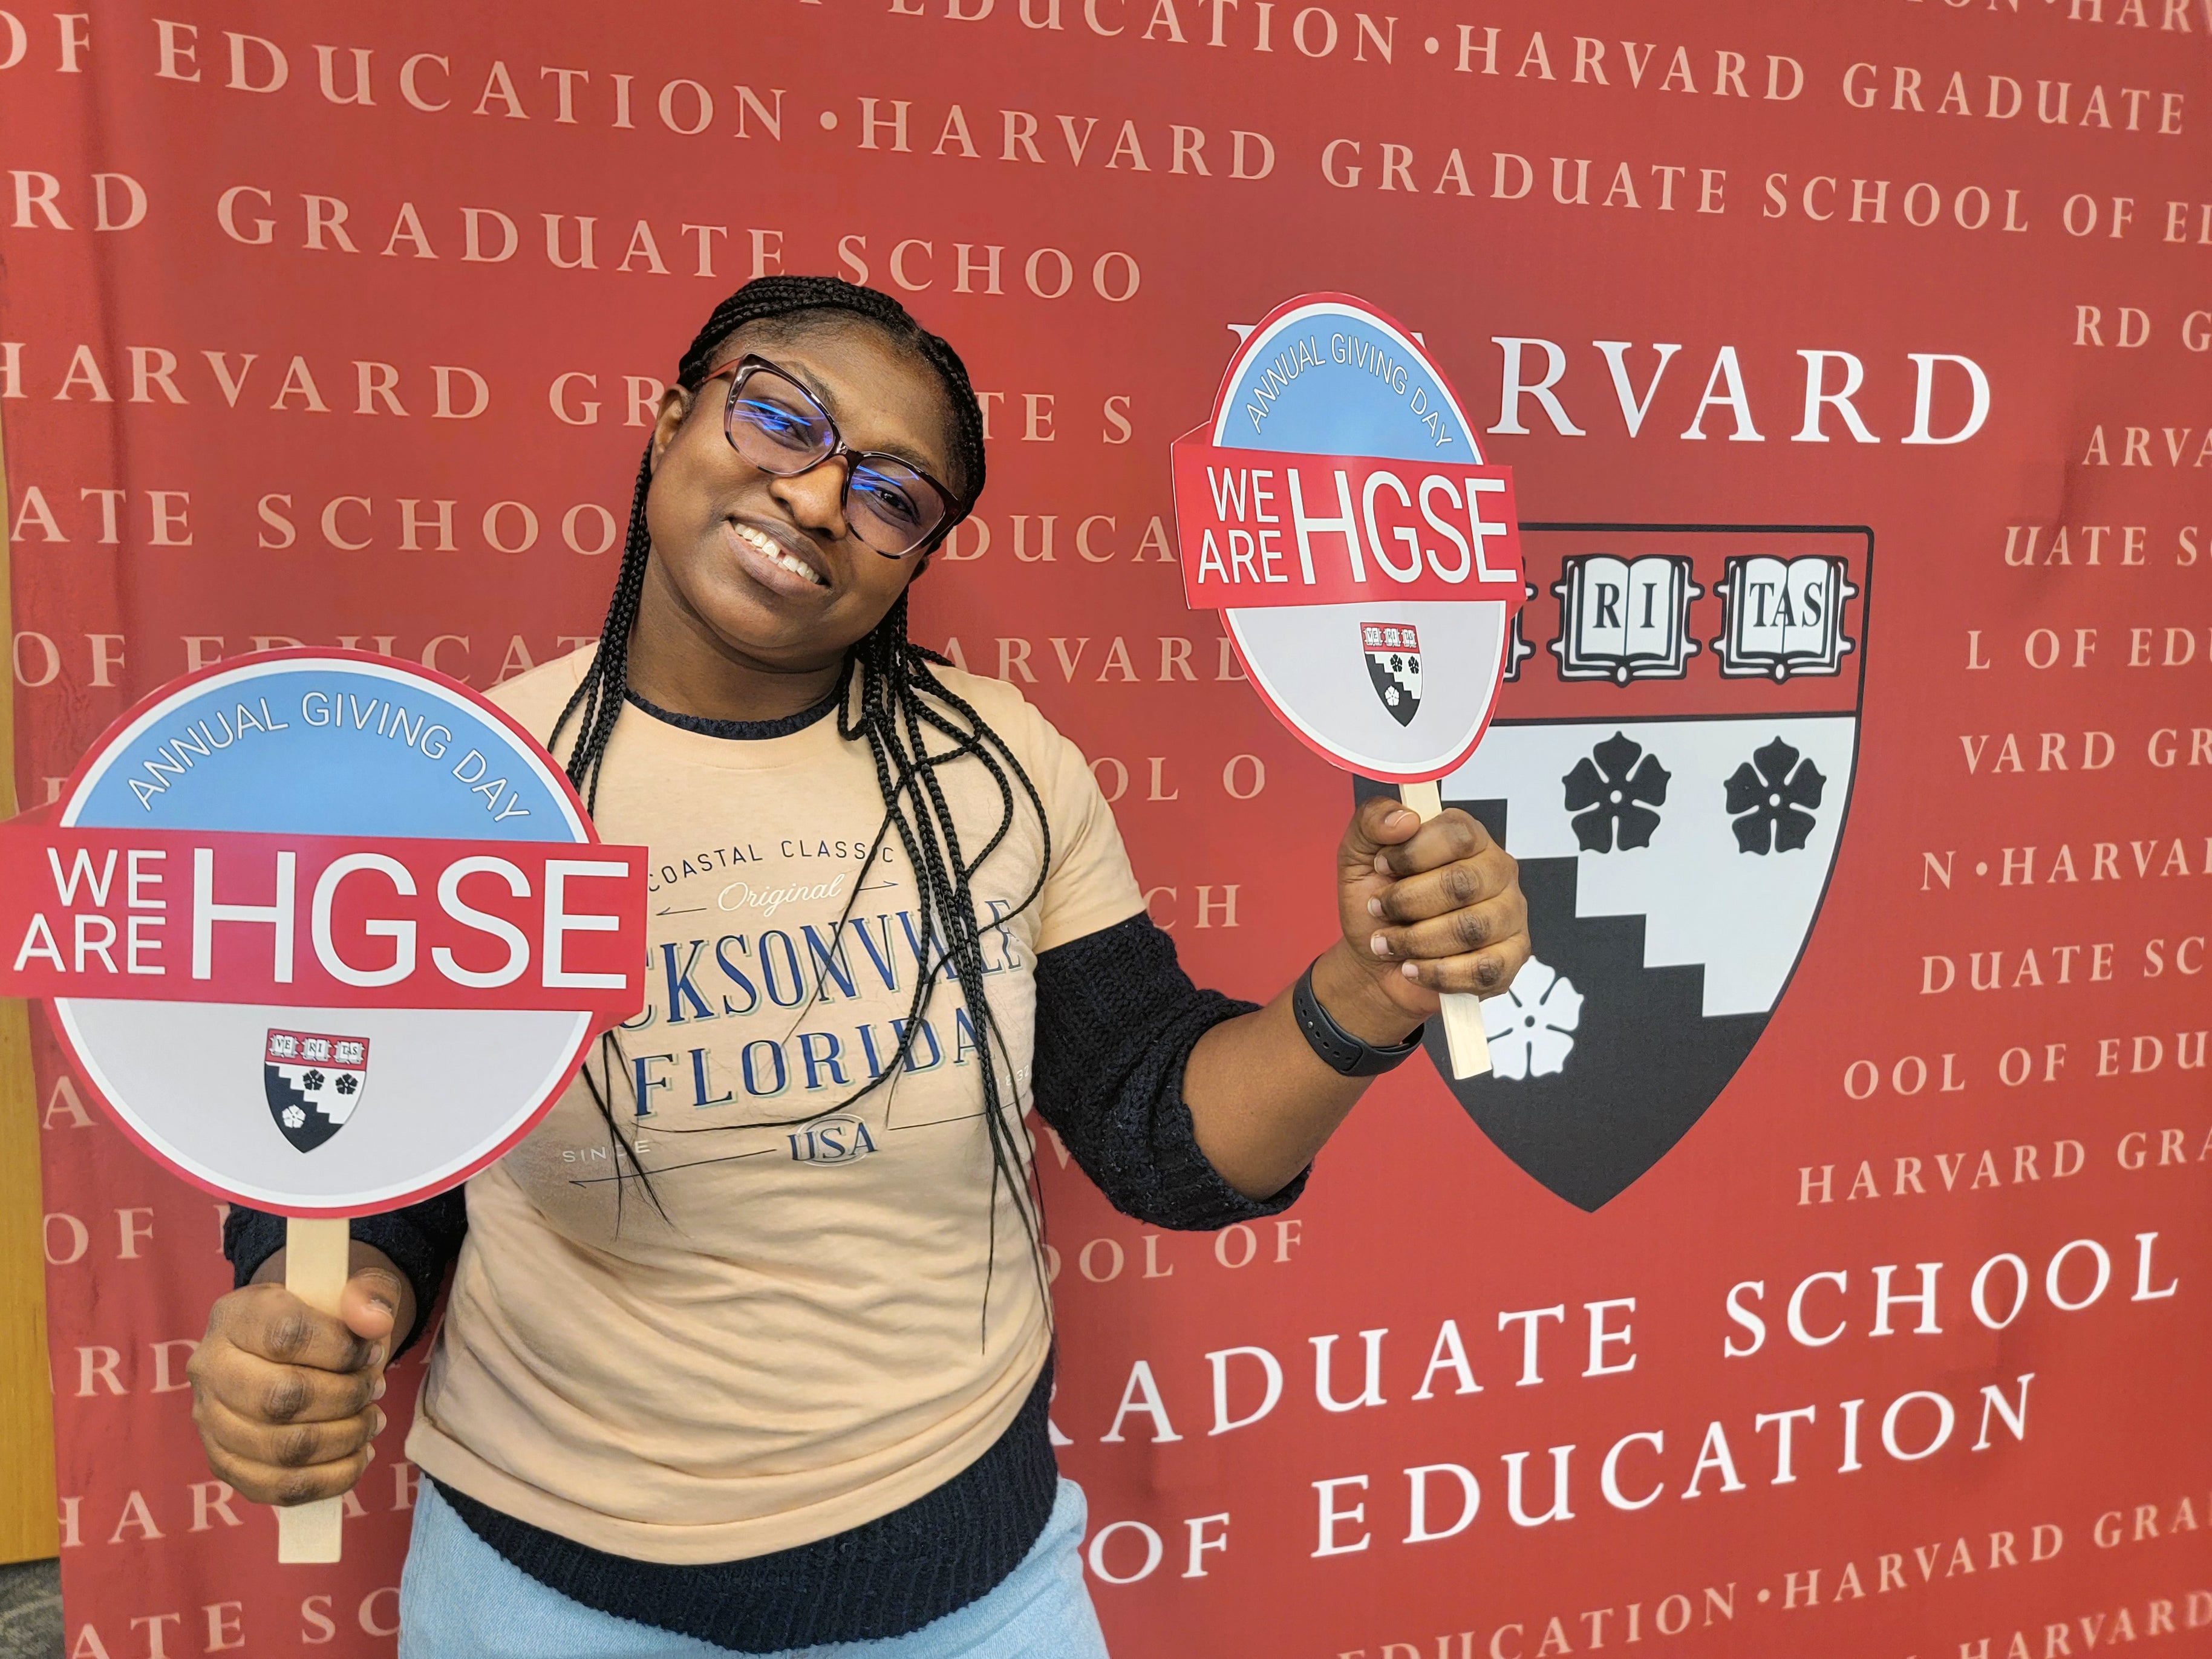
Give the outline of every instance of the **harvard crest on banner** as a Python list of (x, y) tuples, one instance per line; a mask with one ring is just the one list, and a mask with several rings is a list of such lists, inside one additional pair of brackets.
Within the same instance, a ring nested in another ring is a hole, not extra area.
[(1495, 1073), (1449, 1085), (1473, 1121), (1522, 1170), (1569, 1202), (1595, 1211), (1652, 1168), (1716, 1100), (1752, 1050), (1787, 988), (1828, 889), (1856, 759), (1872, 533), (1861, 528), (1523, 526), (1524, 559), (1534, 596), (1518, 617), (1513, 672), (1483, 745), (1442, 785), (1444, 799), (1479, 817), (1518, 860), (1535, 953), (1508, 994), (1484, 1003)]

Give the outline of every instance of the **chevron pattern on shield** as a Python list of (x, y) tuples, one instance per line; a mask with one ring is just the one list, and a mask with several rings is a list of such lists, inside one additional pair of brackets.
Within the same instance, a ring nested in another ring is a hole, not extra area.
[(1528, 639), (1540, 647), (1505, 690), (1489, 732), (1472, 759), (1443, 782), (1443, 799), (1478, 817), (1518, 860), (1534, 954), (1509, 993), (1483, 1004), (1495, 1071), (1449, 1085), (1475, 1125), (1522, 1170), (1565, 1200), (1593, 1212), (1651, 1170), (1719, 1097), (1758, 1042), (1794, 974), (1826, 893), (1844, 825), (1857, 751), (1873, 535), (1861, 527), (1522, 525), (1528, 576), (1546, 595), (1523, 610)]

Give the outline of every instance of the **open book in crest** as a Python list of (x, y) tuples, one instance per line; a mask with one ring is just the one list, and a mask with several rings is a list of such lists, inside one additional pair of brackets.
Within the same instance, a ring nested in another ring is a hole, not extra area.
[(1812, 555), (1787, 559), (1769, 556), (1729, 557), (1718, 590), (1725, 604), (1725, 629), (1713, 642), (1726, 678), (1770, 677), (1778, 682), (1795, 675), (1833, 675), (1839, 672), (1842, 657), (1854, 647), (1842, 628), (1843, 604), (1859, 591), (1847, 581), (1845, 561), (1837, 556)]
[(1683, 556), (1655, 553), (1626, 560), (1606, 553), (1565, 558), (1561, 580), (1553, 588), (1560, 600), (1561, 633), (1551, 646), (1560, 659), (1560, 678), (1568, 680), (1610, 679), (1624, 686), (1637, 679), (1683, 678), (1688, 657), (1699, 650), (1686, 625), (1690, 604), (1705, 591), (1692, 580), (1692, 559)]

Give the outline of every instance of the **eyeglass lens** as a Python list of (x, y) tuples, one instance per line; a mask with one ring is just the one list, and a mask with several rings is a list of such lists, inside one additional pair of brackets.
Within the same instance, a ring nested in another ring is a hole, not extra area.
[[(769, 369), (753, 369), (735, 386), (727, 415), (727, 433), (733, 447), (745, 462), (775, 476), (792, 476), (816, 465), (835, 451), (839, 441), (836, 427), (800, 386)], [(845, 514), (854, 534), (871, 549), (896, 556), (910, 552), (934, 532), (945, 517), (946, 507), (936, 489), (915, 470), (889, 457), (852, 455), (845, 498)]]

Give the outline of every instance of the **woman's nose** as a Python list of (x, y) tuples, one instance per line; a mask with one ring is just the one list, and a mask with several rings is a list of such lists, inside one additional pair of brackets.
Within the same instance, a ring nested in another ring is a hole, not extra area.
[(770, 479), (770, 492), (800, 527), (820, 533), (831, 539), (841, 539), (848, 532), (842, 502), (849, 472), (843, 457), (832, 455), (804, 472)]

